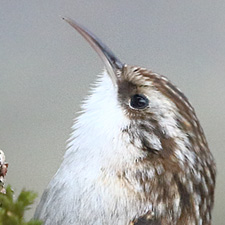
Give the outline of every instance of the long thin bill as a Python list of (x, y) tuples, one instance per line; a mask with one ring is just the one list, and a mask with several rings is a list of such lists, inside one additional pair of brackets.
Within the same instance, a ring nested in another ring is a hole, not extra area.
[(76, 22), (69, 18), (62, 18), (80, 33), (88, 42), (98, 54), (102, 60), (105, 65), (108, 72), (111, 78), (114, 85), (116, 85), (118, 80), (118, 71), (121, 71), (124, 65), (103, 42), (92, 33), (84, 27)]

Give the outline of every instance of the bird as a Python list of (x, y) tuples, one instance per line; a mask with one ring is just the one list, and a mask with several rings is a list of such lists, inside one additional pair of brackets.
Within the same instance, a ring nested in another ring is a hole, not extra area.
[(76, 119), (66, 152), (61, 165), (44, 192), (33, 218), (42, 220), (44, 225), (182, 225), (211, 225), (212, 211), (214, 203), (214, 196), (216, 172), (215, 159), (210, 151), (202, 128), (196, 116), (194, 109), (184, 94), (164, 76), (143, 67), (130, 65), (121, 62), (107, 46), (95, 35), (82, 25), (69, 18), (62, 18), (71, 26), (90, 44), (100, 57), (104, 64), (105, 68), (98, 78), (88, 97), (83, 101), (81, 113)]

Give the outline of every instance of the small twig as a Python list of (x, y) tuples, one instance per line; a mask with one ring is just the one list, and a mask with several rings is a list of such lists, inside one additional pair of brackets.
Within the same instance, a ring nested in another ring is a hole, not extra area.
[(0, 152), (0, 192), (2, 193), (6, 193), (6, 191), (4, 187), (5, 183), (5, 177), (7, 172), (8, 164), (9, 163), (5, 162), (5, 155), (3, 151), (1, 149)]

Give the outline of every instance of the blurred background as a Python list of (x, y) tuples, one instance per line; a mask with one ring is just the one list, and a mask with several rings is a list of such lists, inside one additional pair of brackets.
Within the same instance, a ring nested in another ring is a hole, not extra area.
[[(40, 197), (44, 189), (60, 165), (66, 147), (66, 143), (71, 131), (71, 126), (78, 110), (81, 101), (88, 92), (91, 83), (95, 81), (96, 77), (102, 70), (103, 64), (97, 55), (80, 35), (59, 17), (66, 16), (74, 19), (87, 27), (103, 40), (123, 62), (134, 65), (141, 65), (166, 76), (174, 83), (181, 88), (193, 105), (204, 130), (212, 152), (216, 160), (218, 169), (215, 207), (213, 214), (213, 224), (220, 225), (224, 224), (225, 218), (224, 209), (225, 193), (225, 153), (224, 149), (225, 135), (225, 97), (225, 1), (195, 0), (172, 1), (150, 0), (112, 0), (108, 1), (98, 0), (93, 1), (61, 0), (50, 1), (14, 0), (6, 1), (0, 0), (0, 144), (0, 148), (5, 152), (9, 166), (7, 180), (14, 188), (17, 195), (23, 187), (38, 192)], [(30, 218), (33, 213), (33, 208), (26, 216)]]

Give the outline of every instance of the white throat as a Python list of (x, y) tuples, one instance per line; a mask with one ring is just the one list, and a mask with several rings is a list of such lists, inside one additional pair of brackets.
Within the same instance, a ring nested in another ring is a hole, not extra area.
[[(112, 163), (114, 160), (117, 168), (121, 159), (121, 163), (128, 162), (128, 160), (134, 161), (136, 157), (140, 157), (140, 152), (131, 151), (127, 145), (128, 141), (122, 131), (123, 128), (128, 126), (130, 122), (128, 118), (125, 115), (117, 100), (117, 91), (105, 70), (98, 80), (96, 87), (92, 89), (92, 94), (85, 100), (82, 106), (82, 114), (77, 118), (73, 128), (73, 132), (69, 143), (69, 147), (65, 155), (64, 159), (71, 158), (67, 155), (75, 153), (75, 158), (81, 157), (86, 159), (86, 163), (88, 158), (90, 158), (92, 162), (96, 160), (102, 166), (109, 163), (108, 158)], [(120, 151), (122, 147), (124, 151)]]

